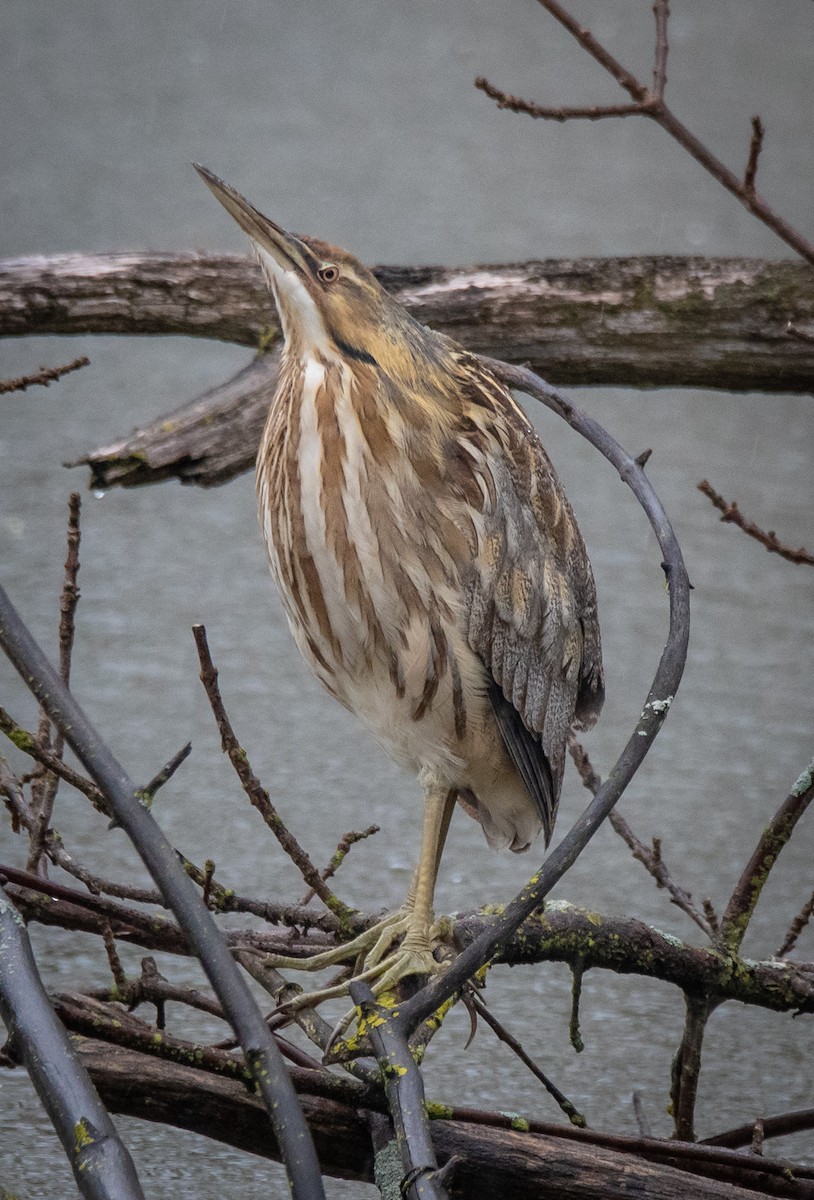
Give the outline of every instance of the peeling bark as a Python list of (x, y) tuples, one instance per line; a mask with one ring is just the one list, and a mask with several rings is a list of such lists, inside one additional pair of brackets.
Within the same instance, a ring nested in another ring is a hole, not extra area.
[[(814, 390), (814, 340), (788, 334), (790, 323), (798, 334), (814, 333), (814, 270), (805, 264), (742, 259), (652, 258), (557, 260), (460, 268), (424, 267), (379, 267), (378, 278), (421, 320), (479, 353), (529, 365), (557, 384), (718, 388), (732, 391), (807, 392)], [(199, 336), (265, 349), (280, 335), (272, 300), (253, 260), (236, 257), (136, 253), (34, 257), (0, 262), (0, 336), (102, 333)], [(251, 466), (275, 375), (274, 362), (261, 359), (232, 380), (133, 435), (84, 457), (94, 470), (93, 486), (134, 485), (175, 477), (205, 486), (223, 482)]]

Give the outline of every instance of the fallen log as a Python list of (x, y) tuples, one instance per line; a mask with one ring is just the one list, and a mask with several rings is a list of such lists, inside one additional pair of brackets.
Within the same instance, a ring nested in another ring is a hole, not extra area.
[[(461, 1200), (495, 1194), (510, 1200), (613, 1200), (639, 1195), (658, 1200), (754, 1200), (765, 1195), (810, 1200), (814, 1186), (809, 1178), (791, 1179), (781, 1164), (724, 1151), (704, 1162), (705, 1148), (690, 1147), (684, 1170), (674, 1164), (681, 1159), (681, 1146), (665, 1141), (662, 1149), (663, 1159), (618, 1151), (589, 1141), (588, 1131), (558, 1137), (527, 1131), (517, 1118), (517, 1129), (500, 1129), (464, 1121), (437, 1119), (430, 1124), (440, 1164), (458, 1158), (449, 1186), (451, 1195)], [(278, 1152), (260, 1102), (236, 1081), (104, 1043), (82, 1038), (78, 1044), (82, 1060), (109, 1110), (190, 1130), (259, 1156), (278, 1160)], [(299, 1095), (324, 1172), (335, 1177), (373, 1183), (373, 1154), (366, 1112), (353, 1105), (300, 1091)]]
[[(461, 268), (379, 267), (376, 275), (420, 320), (452, 336), (476, 352), (530, 365), (556, 384), (714, 388), (732, 391), (811, 392), (814, 387), (814, 271), (807, 264), (742, 259), (662, 258), (552, 260)], [(249, 257), (135, 253), (34, 257), (0, 262), (0, 336), (111, 333), (145, 335), (174, 334), (226, 340), (265, 351), (280, 337), (276, 313), (258, 268)], [(276, 373), (276, 362), (263, 356), (229, 382), (112, 445), (88, 453), (79, 461), (91, 465), (94, 487), (151, 483), (171, 477), (205, 486), (221, 483), (251, 467)]]

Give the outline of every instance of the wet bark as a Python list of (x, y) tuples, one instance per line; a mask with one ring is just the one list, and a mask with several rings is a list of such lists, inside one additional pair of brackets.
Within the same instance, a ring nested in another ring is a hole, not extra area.
[[(732, 391), (811, 392), (814, 383), (814, 271), (806, 264), (739, 259), (655, 258), (552, 260), (461, 268), (425, 267), (379, 267), (378, 278), (421, 320), (479, 353), (530, 365), (555, 384), (718, 388)], [(109, 333), (186, 335), (230, 341), (257, 349), (269, 347), (279, 335), (276, 313), (257, 266), (248, 258), (143, 253), (36, 257), (0, 262), (0, 336)], [(233, 380), (136, 433), (86, 456), (98, 487), (156, 482), (172, 476), (205, 486), (220, 483), (251, 467), (275, 376), (275, 362), (262, 358)]]
[[(441, 1165), (454, 1156), (461, 1157), (450, 1182), (450, 1195), (461, 1199), (499, 1194), (509, 1200), (613, 1200), (635, 1194), (654, 1200), (682, 1200), (689, 1195), (701, 1200), (753, 1200), (762, 1195), (807, 1196), (808, 1181), (790, 1182), (780, 1174), (756, 1177), (747, 1165), (709, 1164), (713, 1177), (692, 1173), (664, 1161), (654, 1161), (571, 1138), (493, 1128), (451, 1120), (433, 1120), (430, 1128)], [(91, 1040), (80, 1042), (82, 1060), (110, 1111), (182, 1127), (263, 1157), (279, 1158), (262, 1105), (237, 1082)], [(324, 1173), (347, 1179), (373, 1183), (373, 1156), (369, 1127), (364, 1111), (354, 1105), (299, 1092)], [(665, 1141), (663, 1155), (678, 1157), (676, 1147)], [(736, 1183), (738, 1173), (750, 1190)]]

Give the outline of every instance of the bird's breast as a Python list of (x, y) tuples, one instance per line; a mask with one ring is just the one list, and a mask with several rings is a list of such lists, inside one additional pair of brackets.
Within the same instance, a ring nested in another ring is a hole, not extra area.
[[(465, 686), (474, 672), (459, 629), (460, 582), (455, 557), (465, 536), (444, 512), (442, 498), (429, 493), (427, 469), (411, 464), (403, 415), (382, 405), (373, 388), (374, 372), (356, 372), (339, 359), (311, 357), (283, 370), (261, 446), (257, 471), (259, 510), (271, 564), (297, 645), (323, 684), (343, 703), (375, 727), (377, 711), (388, 729), (405, 728), (441, 711), (452, 742), (466, 727)], [(391, 733), (380, 731), (382, 738), (393, 746)]]

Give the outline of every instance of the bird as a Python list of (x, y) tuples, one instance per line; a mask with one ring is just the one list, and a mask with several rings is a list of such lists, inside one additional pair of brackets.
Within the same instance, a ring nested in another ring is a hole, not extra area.
[[(286, 232), (205, 167), (193, 164), (212, 193), (246, 233), (277, 306), (284, 342), (280, 369), (256, 461), (257, 508), (272, 571), (297, 648), (323, 687), (362, 722), (390, 755), (417, 775), (424, 796), (420, 854), (405, 906), (348, 944), (304, 960), (280, 958), (278, 963), (316, 970), (356, 954), (358, 974), (379, 994), (412, 976), (427, 977), (443, 969), (433, 952), (433, 899), (444, 843), (456, 803), (479, 822), (491, 847), (525, 851), (541, 832), (548, 847), (560, 798), (569, 730), (593, 726), (604, 702), (604, 677), (594, 575), (573, 511), (538, 434), (517, 401), (482, 360), (446, 336), (421, 325), (352, 254), (310, 236)], [(340, 994), (340, 986), (308, 997)]]

